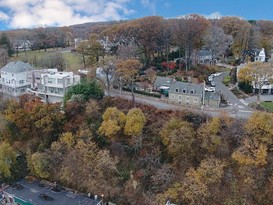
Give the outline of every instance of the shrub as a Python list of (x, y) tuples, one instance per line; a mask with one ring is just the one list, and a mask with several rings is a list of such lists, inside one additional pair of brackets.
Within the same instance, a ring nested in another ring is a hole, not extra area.
[[(148, 96), (152, 97), (161, 98), (161, 95), (157, 93), (149, 93), (145, 91), (134, 90), (134, 94), (135, 93)], [(131, 92), (131, 89), (129, 88), (123, 88), (122, 90), (126, 91)]]

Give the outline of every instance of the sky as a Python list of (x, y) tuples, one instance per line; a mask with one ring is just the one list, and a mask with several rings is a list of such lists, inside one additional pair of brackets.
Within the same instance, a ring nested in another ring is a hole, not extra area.
[(254, 0), (0, 0), (0, 30), (4, 30), (22, 28), (30, 28), (52, 26), (65, 26), (90, 22), (108, 21), (117, 20), (126, 20), (144, 17), (153, 15), (162, 16), (166, 18), (173, 18), (193, 13), (202, 15), (208, 18), (212, 18), (226, 16), (236, 16), (248, 20), (273, 20), (273, 0), (264, 0), (260, 1)]

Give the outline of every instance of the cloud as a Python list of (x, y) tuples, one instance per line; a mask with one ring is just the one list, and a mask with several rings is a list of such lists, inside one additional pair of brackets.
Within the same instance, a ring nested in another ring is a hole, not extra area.
[(219, 19), (223, 16), (219, 13), (221, 12), (214, 12), (208, 15), (203, 15), (205, 18), (210, 19)]
[(152, 13), (152, 15), (156, 15), (156, 8), (157, 0), (141, 0), (141, 4), (145, 7), (149, 9)]
[(0, 21), (7, 21), (9, 18), (9, 16), (3, 12), (1, 10), (0, 13)]
[(134, 11), (130, 9), (128, 5), (133, 0), (19, 0), (0, 0), (0, 7), (6, 10), (9, 14), (9, 16), (5, 13), (0, 11), (0, 21), (5, 20), (9, 22), (9, 28), (26, 28), (42, 26), (62, 26), (83, 23), (88, 22), (105, 21), (125, 19), (127, 16), (131, 15)]

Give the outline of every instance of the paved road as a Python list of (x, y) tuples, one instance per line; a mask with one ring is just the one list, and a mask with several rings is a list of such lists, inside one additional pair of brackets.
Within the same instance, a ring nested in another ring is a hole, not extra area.
[[(241, 119), (245, 119), (249, 118), (252, 113), (251, 111), (242, 111), (234, 112), (230, 107), (214, 110), (216, 109), (204, 109), (203, 111), (200, 109), (191, 109), (187, 108), (177, 105), (163, 102), (156, 100), (152, 98), (143, 97), (139, 96), (135, 96), (136, 102), (153, 105), (154, 106), (159, 109), (178, 110), (188, 110), (199, 113), (203, 113), (202, 112), (209, 115), (213, 117), (218, 116), (223, 112), (224, 112), (228, 113), (230, 117)], [(126, 92), (118, 93), (120, 92), (115, 92), (111, 91), (111, 96), (117, 96), (131, 100), (132, 98), (131, 94)]]
[(234, 117), (243, 118), (247, 118), (251, 115), (253, 111), (248, 107), (246, 102), (243, 100), (237, 98), (222, 82), (224, 77), (229, 75), (229, 73), (227, 72), (223, 72), (222, 75), (218, 76), (219, 77), (214, 77), (214, 80), (216, 84), (215, 90), (223, 94), (224, 98), (229, 102), (228, 105), (227, 109), (229, 109), (232, 114), (230, 114)]

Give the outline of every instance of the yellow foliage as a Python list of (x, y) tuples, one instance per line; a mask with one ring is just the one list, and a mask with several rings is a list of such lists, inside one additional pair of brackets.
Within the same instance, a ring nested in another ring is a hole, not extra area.
[(259, 145), (251, 144), (246, 140), (244, 145), (236, 150), (232, 155), (232, 159), (243, 165), (255, 165), (257, 166), (262, 165), (266, 165), (267, 163), (266, 159), (267, 157), (267, 148), (264, 144), (260, 143)]
[(103, 121), (101, 125), (98, 130), (99, 134), (102, 134), (108, 137), (112, 137), (116, 135), (122, 128), (123, 130), (126, 121), (126, 117), (124, 113), (120, 111), (115, 107), (111, 108), (107, 108), (105, 112), (102, 117), (103, 119)]
[(28, 164), (29, 162), (29, 168), (30, 166), (31, 170), (33, 173), (41, 178), (46, 179), (50, 176), (50, 173), (48, 169), (49, 165), (49, 161), (47, 157), (44, 154), (36, 152), (37, 153), (32, 154), (30, 158)]
[(6, 177), (10, 177), (11, 176), (11, 172), (10, 170), (12, 166), (16, 159), (16, 154), (13, 149), (8, 143), (4, 142), (0, 143), (0, 176)]
[(197, 132), (201, 142), (201, 147), (205, 149), (210, 153), (214, 153), (218, 148), (221, 145), (222, 141), (221, 137), (220, 137), (219, 133), (221, 129), (221, 121), (219, 117), (213, 117), (211, 121), (206, 123), (199, 128)]
[(248, 120), (245, 126), (246, 131), (247, 131), (250, 136), (255, 138), (256, 139), (260, 142), (265, 143), (263, 144), (268, 145), (272, 144), (273, 140), (273, 116), (271, 113), (259, 112), (255, 112)]
[(74, 146), (76, 142), (75, 136), (70, 132), (65, 132), (67, 133), (64, 133), (60, 139), (60, 143), (61, 142), (65, 144), (70, 148)]
[(160, 134), (162, 141), (165, 146), (168, 146), (170, 143), (170, 135), (173, 131), (178, 129), (182, 127), (187, 127), (191, 128), (193, 126), (190, 123), (183, 121), (180, 120), (175, 118), (172, 118), (171, 120), (164, 125), (160, 132)]
[(137, 136), (141, 134), (143, 128), (146, 122), (146, 118), (141, 109), (137, 108), (132, 108), (134, 109), (130, 109), (126, 117), (126, 123), (124, 129), (124, 133), (127, 135), (133, 136)]
[(182, 184), (178, 182), (177, 182), (173, 184), (173, 186), (168, 189), (168, 190), (161, 194), (159, 194), (156, 196), (156, 200), (157, 204), (164, 204), (166, 203), (166, 199), (171, 198), (172, 201), (177, 201), (179, 197), (182, 190)]

